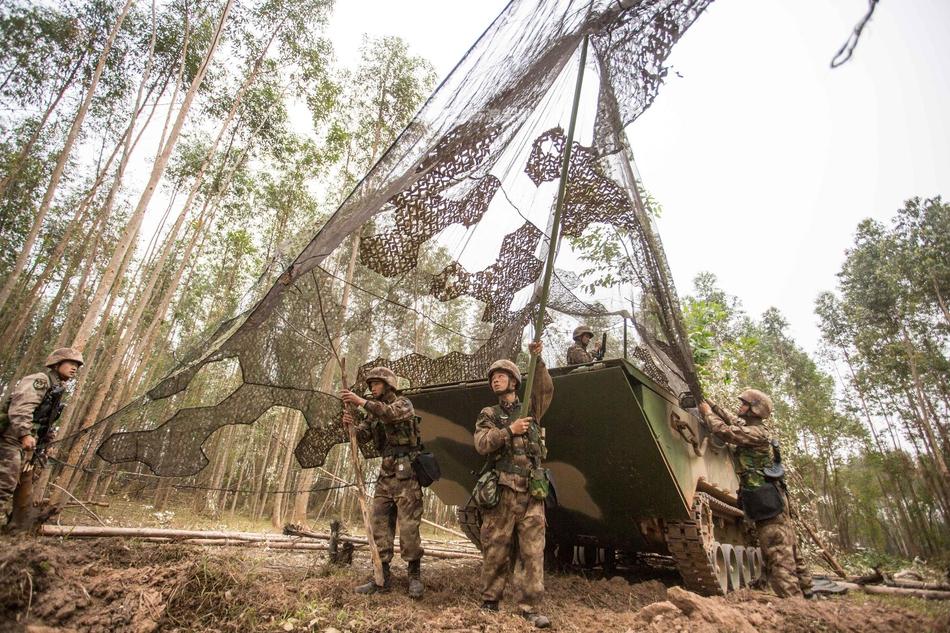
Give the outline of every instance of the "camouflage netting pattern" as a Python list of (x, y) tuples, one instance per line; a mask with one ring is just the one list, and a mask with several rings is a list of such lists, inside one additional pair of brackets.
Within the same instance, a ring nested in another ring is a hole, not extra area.
[[(276, 259), (241, 314), (221, 324), (211, 337), (156, 386), (103, 421), (110, 434), (97, 452), (106, 462), (143, 462), (158, 476), (187, 476), (209, 463), (201, 447), (213, 432), (227, 424), (252, 424), (275, 405), (301, 411), (309, 428), (295, 451), (301, 467), (321, 466), (332, 446), (347, 440), (340, 423), (340, 357), (348, 359), (352, 385), (371, 367), (386, 364), (412, 386), (481, 379), (493, 360), (518, 357), (526, 327), (537, 313), (537, 295), (548, 245), (546, 220), (554, 203), (566, 137), (564, 132), (583, 37), (589, 36), (587, 110), (570, 163), (562, 224), (564, 236), (580, 236), (593, 224), (612, 225), (623, 238), (638, 278), (630, 280), (651, 310), (650, 319), (634, 319), (640, 342), (631, 353), (647, 374), (676, 393), (698, 388), (666, 259), (640, 198), (633, 161), (622, 130), (653, 102), (666, 73), (664, 63), (673, 45), (712, 0), (513, 0), (489, 27), (389, 149), (300, 253)], [(454, 332), (459, 347), (437, 355), (422, 353), (417, 342), (388, 340), (393, 324), (427, 320), (425, 302), (466, 302), (479, 306), (481, 327), (473, 332)], [(574, 292), (579, 282), (569, 271), (557, 270), (548, 308), (580, 318), (609, 314), (603, 306), (582, 301)], [(461, 235), (461, 251), (452, 251), (439, 236)], [(463, 264), (474, 253), (494, 252), (493, 261)], [(208, 401), (212, 385), (227, 395)], [(374, 447), (365, 445), (364, 455), (374, 457)], [(411, 288), (415, 299), (405, 300), (405, 288)], [(359, 258), (350, 261), (355, 243)]]

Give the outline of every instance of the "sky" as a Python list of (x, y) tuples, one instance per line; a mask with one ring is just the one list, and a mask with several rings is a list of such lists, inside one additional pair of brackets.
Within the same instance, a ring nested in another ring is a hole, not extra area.
[[(812, 305), (818, 293), (836, 287), (836, 277), (860, 220), (870, 217), (887, 222), (908, 197), (950, 194), (950, 2), (945, 0), (881, 1), (850, 62), (835, 70), (828, 68), (831, 59), (867, 8), (867, 0), (716, 0), (683, 37), (668, 60), (674, 71), (651, 108), (627, 129), (644, 186), (664, 206), (658, 227), (680, 295), (688, 293), (697, 272), (713, 272), (726, 292), (740, 297), (747, 312), (755, 317), (774, 305), (788, 318), (791, 333), (807, 350), (815, 351), (820, 340)], [(507, 2), (500, 1), (364, 0), (337, 3), (328, 30), (341, 63), (355, 65), (362, 36), (399, 35), (409, 43), (411, 51), (430, 60), (441, 78), (446, 75)]]

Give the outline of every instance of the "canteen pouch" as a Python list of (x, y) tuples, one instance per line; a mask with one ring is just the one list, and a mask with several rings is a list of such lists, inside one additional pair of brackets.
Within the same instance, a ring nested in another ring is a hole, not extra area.
[(546, 469), (539, 467), (531, 468), (528, 484), (528, 490), (531, 496), (538, 499), (546, 499), (549, 494), (550, 488)]
[(421, 452), (416, 455), (412, 462), (412, 467), (421, 486), (426, 487), (439, 480), (441, 476), (441, 471), (437, 460), (431, 452)]
[(767, 483), (753, 489), (741, 488), (739, 492), (739, 504), (745, 514), (747, 519), (753, 521), (762, 521), (776, 517), (784, 511), (785, 507), (782, 493), (777, 485), (771, 483)]
[(477, 506), (484, 511), (495, 507), (499, 503), (498, 476), (498, 471), (491, 469), (481, 475), (473, 488), (472, 497)]

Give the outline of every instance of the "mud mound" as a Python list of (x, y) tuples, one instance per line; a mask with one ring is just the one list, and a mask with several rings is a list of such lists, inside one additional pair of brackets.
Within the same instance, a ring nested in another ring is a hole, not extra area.
[[(352, 588), (370, 576), (369, 562), (361, 556), (352, 568), (339, 569), (327, 565), (323, 553), (312, 554), (257, 549), (213, 548), (104, 539), (96, 541), (0, 540), (0, 631), (93, 631), (143, 632), (152, 631), (313, 631), (345, 633), (415, 631), (491, 631), (504, 633), (533, 630), (516, 613), (515, 600), (508, 598), (497, 615), (478, 610), (480, 565), (477, 561), (425, 561), (422, 571), (428, 591), (420, 602), (408, 599), (405, 564), (394, 562), (394, 586), (389, 594), (358, 596)], [(848, 633), (950, 630), (946, 613), (937, 618), (898, 608), (879, 600), (834, 599), (811, 602), (779, 599), (761, 592), (743, 591), (725, 598), (704, 598), (675, 586), (667, 587), (669, 576), (647, 579), (641, 575), (596, 580), (575, 574), (551, 574), (546, 579), (547, 591), (543, 607), (559, 631), (694, 631), (698, 633), (838, 631)]]
[(838, 599), (810, 601), (799, 599), (780, 599), (770, 595), (751, 591), (742, 591), (725, 598), (706, 598), (677, 587), (668, 589), (667, 600), (651, 604), (638, 611), (633, 630), (654, 632), (687, 631), (698, 633), (754, 633), (758, 632), (809, 633), (820, 631), (847, 633), (874, 633), (941, 630), (933, 619), (901, 609), (879, 605), (861, 605)]
[(19, 630), (25, 622), (38, 623), (68, 631), (129, 631), (139, 633), (155, 630), (163, 611), (165, 599), (170, 590), (179, 583), (192, 563), (182, 561), (182, 552), (171, 548), (167, 553), (151, 548), (146, 552), (136, 552), (125, 544), (111, 542), (95, 547), (88, 543), (61, 544), (27, 539), (0, 540), (0, 629)]

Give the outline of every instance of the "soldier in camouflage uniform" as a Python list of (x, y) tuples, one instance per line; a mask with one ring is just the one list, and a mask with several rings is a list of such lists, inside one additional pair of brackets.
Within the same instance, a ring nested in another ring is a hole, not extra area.
[(566, 364), (570, 365), (583, 364), (593, 362), (600, 349), (600, 343), (595, 343), (592, 354), (586, 349), (593, 337), (593, 331), (586, 325), (582, 325), (575, 328), (573, 335), (574, 343), (566, 349)]
[(14, 515), (18, 516), (32, 505), (32, 486), (35, 477), (41, 469), (34, 468), (34, 452), (43, 450), (55, 437), (54, 423), (62, 411), (61, 401), (64, 391), (64, 383), (72, 379), (83, 363), (82, 354), (71, 348), (59, 348), (47, 357), (43, 371), (28, 375), (17, 381), (0, 402), (0, 515), (5, 519), (16, 504)]
[(766, 479), (765, 470), (773, 466), (772, 441), (769, 431), (763, 423), (772, 414), (773, 404), (769, 396), (755, 389), (747, 389), (739, 395), (740, 405), (737, 418), (716, 407), (715, 413), (706, 401), (700, 404), (699, 409), (711, 433), (736, 447), (735, 454), (740, 482), (740, 505), (744, 491), (749, 495), (764, 486), (776, 486), (782, 508), (776, 516), (754, 521), (769, 580), (774, 592), (781, 597), (800, 597), (811, 594), (811, 577), (798, 550), (797, 537), (790, 514), (788, 497), (778, 481)]
[(553, 382), (540, 356), (543, 344), (536, 342), (529, 345), (530, 352), (538, 357), (531, 399), (531, 417), (510, 419), (519, 411), (521, 404), (515, 392), (521, 383), (520, 370), (509, 360), (497, 360), (489, 369), (489, 384), (498, 399), (498, 405), (482, 409), (476, 421), (474, 439), (477, 452), (487, 457), (498, 474), (499, 503), (494, 507), (484, 511), (480, 535), (483, 555), (482, 590), (483, 609), (496, 611), (506, 585), (508, 572), (517, 565), (519, 573), (515, 577), (520, 595), (519, 607), (522, 615), (539, 629), (550, 626), (550, 619), (534, 611), (543, 591), (543, 565), (546, 523), (544, 501), (530, 495), (528, 485), (531, 468), (538, 468), (545, 454), (542, 431), (538, 422), (549, 406), (553, 393)]
[(342, 390), (341, 397), (346, 404), (358, 408), (355, 419), (348, 406), (344, 413), (344, 424), (356, 424), (357, 437), (362, 442), (373, 439), (383, 458), (374, 493), (372, 512), (373, 537), (383, 565), (384, 585), (379, 587), (373, 579), (355, 589), (358, 593), (369, 594), (389, 590), (391, 582), (390, 564), (394, 554), (394, 538), (398, 522), (401, 558), (408, 563), (409, 597), (422, 598), (424, 586), (421, 580), (421, 561), (424, 551), (421, 544), (420, 530), (423, 508), (422, 489), (412, 466), (412, 461), (422, 448), (418, 425), (419, 420), (409, 399), (400, 395), (395, 375), (389, 368), (377, 367), (367, 371), (366, 382), (373, 396), (368, 400), (348, 390)]

